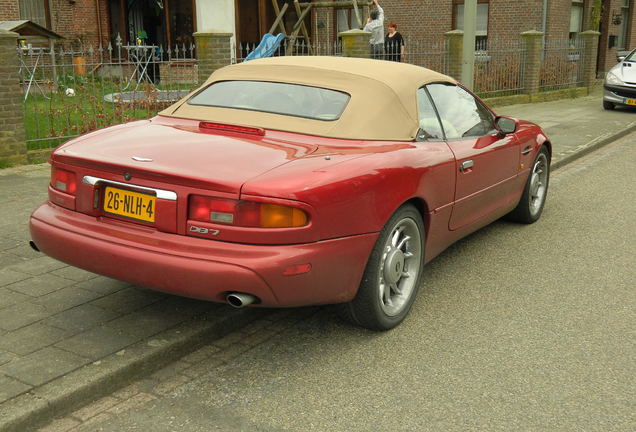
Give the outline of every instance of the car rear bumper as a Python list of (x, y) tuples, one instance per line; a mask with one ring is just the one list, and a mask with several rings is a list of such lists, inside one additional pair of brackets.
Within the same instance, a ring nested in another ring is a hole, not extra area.
[[(30, 220), (31, 235), (38, 249), (51, 257), (86, 270), (142, 286), (189, 297), (224, 302), (228, 293), (237, 292), (252, 294), (260, 299), (259, 304), (265, 306), (296, 306), (347, 302), (355, 296), (369, 255), (379, 233), (374, 233), (304, 244), (275, 246), (235, 244), (160, 232), (146, 227), (140, 227), (103, 218), (97, 218), (62, 208), (47, 202), (34, 211)], [(311, 270), (300, 274), (288, 275), (282, 274), (291, 267), (311, 264)]]

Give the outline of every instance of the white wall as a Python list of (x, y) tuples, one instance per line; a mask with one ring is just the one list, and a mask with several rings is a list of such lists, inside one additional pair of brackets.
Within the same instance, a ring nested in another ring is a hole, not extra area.
[(196, 0), (197, 32), (222, 32), (235, 34), (235, 11), (234, 0)]

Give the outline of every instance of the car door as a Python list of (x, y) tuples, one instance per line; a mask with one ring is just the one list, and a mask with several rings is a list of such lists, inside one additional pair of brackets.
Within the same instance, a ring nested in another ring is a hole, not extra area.
[(514, 194), (514, 181), (519, 169), (519, 144), (514, 135), (500, 136), (494, 124), (495, 119), (492, 113), (469, 92), (460, 86), (447, 83), (434, 83), (426, 86), (436, 108), (448, 144), (455, 156), (456, 162), (456, 177), (455, 200), (448, 228), (454, 230), (464, 227), (501, 210), (504, 206), (509, 206)]

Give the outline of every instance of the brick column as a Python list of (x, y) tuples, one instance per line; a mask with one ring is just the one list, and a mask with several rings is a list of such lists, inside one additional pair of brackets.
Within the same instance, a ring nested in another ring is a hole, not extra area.
[(19, 73), (19, 61), (17, 55), (17, 33), (0, 30), (0, 167), (27, 163), (25, 135), (23, 92), (20, 86)]
[(362, 30), (352, 29), (338, 34), (342, 41), (342, 55), (345, 57), (353, 57), (370, 58), (370, 44), (369, 42), (371, 33)]
[(523, 44), (525, 50), (524, 73), (524, 78), (523, 87), (526, 94), (535, 94), (539, 92), (542, 59), (542, 44), (543, 32), (532, 30), (521, 33)]
[(447, 48), (446, 53), (446, 65), (447, 63), (446, 73), (457, 80), (461, 80), (463, 49), (463, 30), (453, 30), (445, 33), (445, 39)]
[(193, 35), (195, 39), (196, 53), (198, 64), (198, 82), (202, 83), (216, 70), (224, 66), (231, 64), (232, 55), (231, 54), (231, 45), (230, 40), (233, 34), (229, 33), (201, 32), (197, 32)]
[(589, 30), (578, 34), (583, 43), (583, 85), (589, 89), (590, 89), (596, 84), (596, 75), (598, 46), (600, 34), (598, 31)]

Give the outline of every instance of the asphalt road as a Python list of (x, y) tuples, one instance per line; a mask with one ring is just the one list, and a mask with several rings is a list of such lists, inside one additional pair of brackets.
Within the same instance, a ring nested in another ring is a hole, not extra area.
[(338, 320), (329, 308), (309, 309), (309, 316), (220, 365), (210, 364), (202, 374), (162, 394), (142, 400), (132, 409), (95, 419), (78, 430), (103, 431), (399, 431), (512, 430), (535, 431), (632, 431), (636, 429), (636, 292), (634, 286), (636, 279), (636, 179), (632, 173), (636, 163), (635, 133), (553, 173), (544, 217), (534, 225), (523, 226), (501, 221), (459, 242), (427, 266), (421, 291), (410, 315), (402, 325), (387, 333), (375, 333), (355, 328)]

